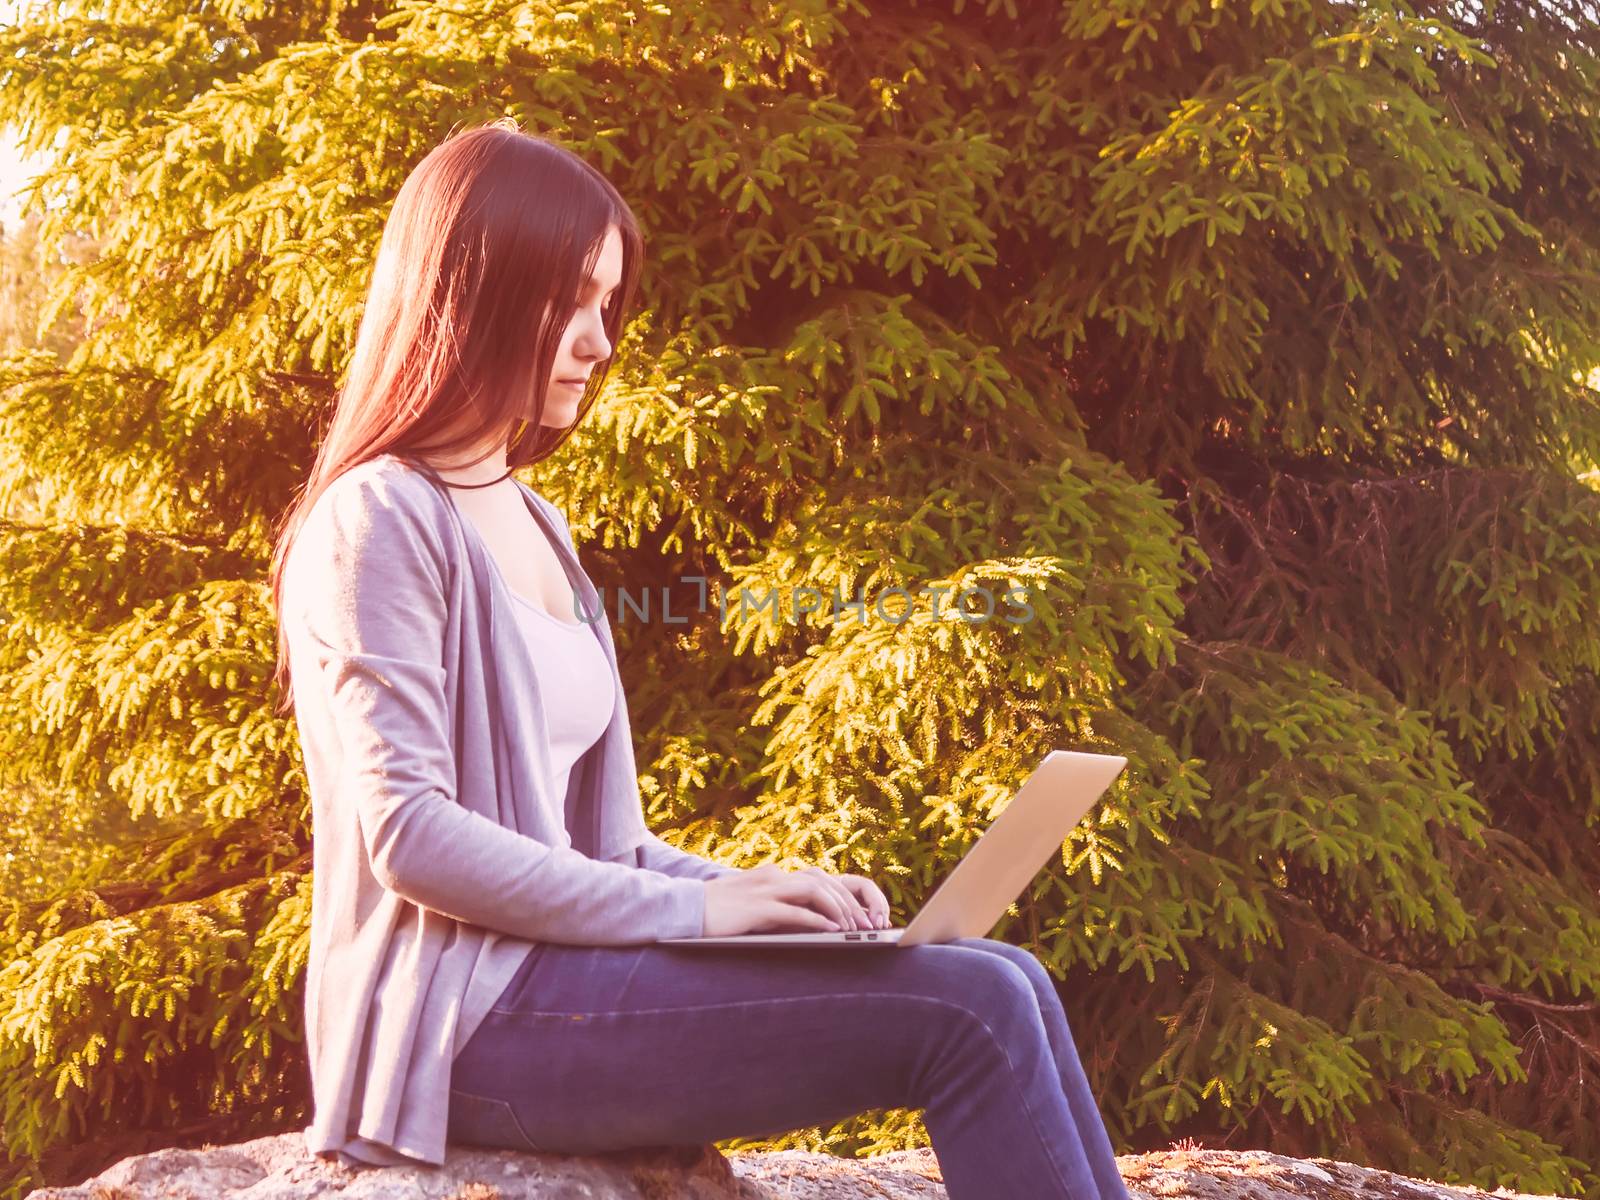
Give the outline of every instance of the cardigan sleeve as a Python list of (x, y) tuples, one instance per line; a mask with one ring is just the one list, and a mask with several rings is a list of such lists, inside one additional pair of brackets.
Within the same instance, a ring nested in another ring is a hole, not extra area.
[(645, 841), (638, 846), (638, 862), (641, 867), (671, 876), (704, 879), (712, 879), (741, 873), (741, 869), (717, 863), (703, 856), (691, 853), (672, 846), (651, 831)]
[(291, 689), (316, 689), (316, 711), (326, 713), (340, 751), (336, 804), (353, 806), (363, 854), (380, 885), (417, 904), (457, 919), (529, 939), (584, 944), (630, 944), (704, 933), (705, 881), (588, 857), (578, 850), (530, 839), (458, 802), (454, 750), (449, 726), (444, 648), (447, 613), (446, 557), (438, 532), (416, 516), (400, 487), (367, 477), (336, 479), (318, 503), (326, 522), (319, 536), (307, 537), (310, 520), (297, 539), (294, 570), (285, 572), (283, 614), (291, 647)]

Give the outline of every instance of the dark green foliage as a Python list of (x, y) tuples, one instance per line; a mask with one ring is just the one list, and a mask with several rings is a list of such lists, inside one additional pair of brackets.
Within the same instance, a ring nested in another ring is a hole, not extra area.
[[(1162, 1148), (1175, 1137), (1348, 1159), (1437, 1179), (1574, 1195), (1600, 1186), (1600, 393), (1600, 16), (1591, 4), (1040, 2), (515, 3), (137, 3), (34, 13), (0, 37), (0, 117), (28, 120), (34, 149), (65, 133), (45, 241), (88, 233), (102, 253), (66, 271), (55, 298), (90, 317), (72, 357), (21, 347), (0, 365), (0, 491), (29, 479), (43, 517), (0, 527), (0, 780), (15, 857), (0, 919), (0, 1185), (76, 1179), (131, 1151), (297, 1128), (308, 1117), (297, 983), (308, 936), (310, 829), (293, 725), (271, 715), (270, 530), (303, 472), (351, 342), (386, 206), (415, 161), (452, 130), (508, 114), (584, 153), (633, 203), (649, 242), (645, 303), (588, 423), (528, 480), (566, 509), (596, 581), (692, 615), (685, 625), (613, 614), (652, 825), (734, 864), (816, 863), (877, 878), (905, 919), (1052, 745), (1118, 750), (1133, 767), (996, 929), (1055, 970), (1119, 1150)], [(917, 1114), (888, 1111), (759, 1143), (867, 1152), (926, 1142)], [(954, 590), (1025, 588), (1031, 620), (962, 620)]]

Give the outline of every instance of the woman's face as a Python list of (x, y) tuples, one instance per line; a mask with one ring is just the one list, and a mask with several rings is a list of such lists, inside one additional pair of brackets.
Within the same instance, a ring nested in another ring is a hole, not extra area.
[(596, 365), (610, 356), (613, 348), (605, 332), (603, 314), (611, 305), (622, 276), (623, 248), (620, 234), (615, 226), (608, 228), (592, 274), (580, 290), (579, 304), (564, 332), (557, 351), (547, 389), (542, 425), (565, 428), (574, 422), (590, 374)]

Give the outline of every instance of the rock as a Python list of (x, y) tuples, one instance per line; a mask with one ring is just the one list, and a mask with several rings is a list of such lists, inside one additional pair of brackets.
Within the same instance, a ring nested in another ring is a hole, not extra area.
[[(350, 1168), (306, 1154), (300, 1133), (287, 1133), (225, 1146), (162, 1150), (127, 1158), (79, 1185), (36, 1189), (25, 1200), (387, 1200), (543, 1200), (574, 1196), (604, 1200), (944, 1200), (946, 1195), (936, 1157), (929, 1149), (899, 1151), (859, 1160), (803, 1151), (720, 1154), (713, 1145), (682, 1150), (651, 1149), (579, 1158), (452, 1145), (443, 1166)], [(1134, 1200), (1478, 1200), (1488, 1197), (1540, 1200), (1520, 1193), (1441, 1184), (1324, 1158), (1301, 1160), (1262, 1151), (1226, 1151), (1198, 1149), (1121, 1156), (1118, 1161)]]
[(1161, 1200), (1180, 1196), (1188, 1200), (1408, 1200), (1483, 1200), (1487, 1197), (1536, 1200), (1533, 1196), (1502, 1188), (1489, 1192), (1472, 1186), (1443, 1184), (1328, 1158), (1299, 1159), (1265, 1151), (1173, 1150), (1118, 1157), (1120, 1169), (1134, 1200)]

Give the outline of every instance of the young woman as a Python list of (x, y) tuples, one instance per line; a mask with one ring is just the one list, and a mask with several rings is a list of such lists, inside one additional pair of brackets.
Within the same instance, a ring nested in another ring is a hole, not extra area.
[(280, 532), (271, 585), (280, 626), (278, 681), (296, 716), (314, 814), (314, 886), (305, 1011), (314, 1106), (307, 1147), (350, 1163), (442, 1163), (447, 1140), (561, 1154), (704, 1142), (826, 1124), (881, 1106), (921, 1108), (952, 1198), (1126, 1200), (1127, 1194), (1051, 978), (1031, 953), (987, 937), (887, 950), (686, 948), (655, 944), (661, 937), (887, 926), (888, 903), (870, 879), (820, 870), (736, 869), (672, 848), (645, 827), (611, 628), (560, 511), (511, 473), (550, 454), (580, 422), (608, 368), (641, 272), (642, 237), (615, 188), (577, 156), (504, 120), (453, 135), (425, 156), (401, 188), (385, 227), (346, 382), (307, 483)]

